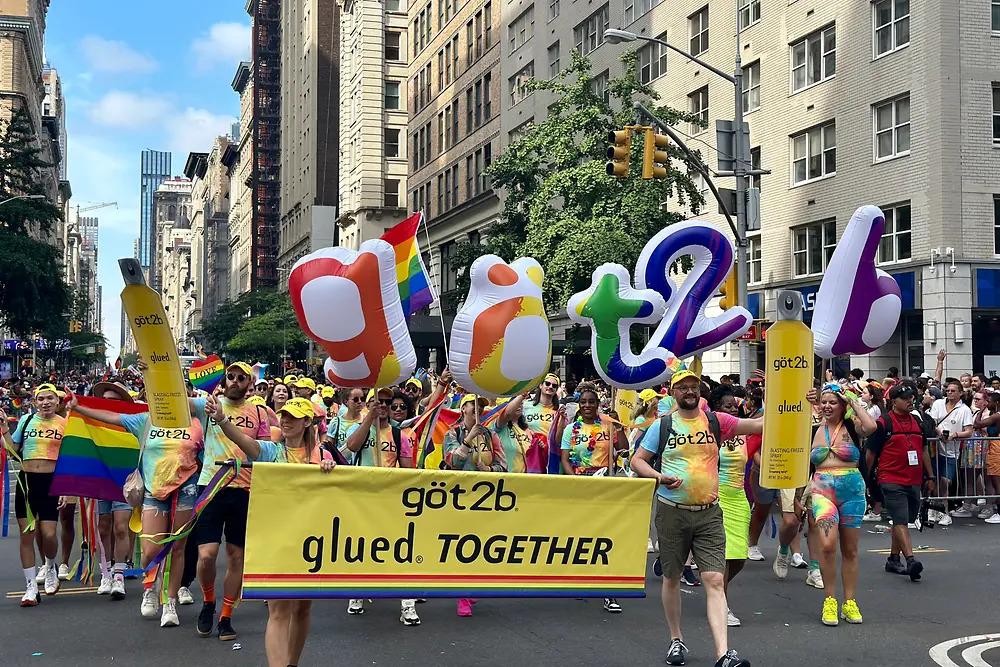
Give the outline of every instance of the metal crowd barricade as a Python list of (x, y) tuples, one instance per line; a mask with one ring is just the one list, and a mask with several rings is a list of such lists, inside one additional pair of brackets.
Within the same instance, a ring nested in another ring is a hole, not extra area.
[[(1000, 437), (974, 436), (955, 441), (943, 442), (937, 438), (929, 439), (931, 467), (933, 471), (936, 490), (933, 496), (924, 499), (933, 505), (937, 499), (938, 504), (943, 502), (944, 481), (948, 479), (947, 490), (947, 499), (975, 505), (977, 500), (983, 500), (989, 505), (1000, 503), (1000, 485), (993, 489), (988, 476), (987, 461), (990, 447), (1000, 448)], [(957, 453), (957, 457), (948, 456), (947, 453)]]

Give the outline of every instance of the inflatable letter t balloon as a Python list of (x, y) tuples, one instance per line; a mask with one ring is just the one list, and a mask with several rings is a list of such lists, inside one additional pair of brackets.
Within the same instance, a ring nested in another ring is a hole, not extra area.
[(357, 252), (341, 247), (324, 248), (297, 260), (289, 278), (289, 290), (294, 310), (303, 332), (322, 346), (329, 355), (324, 369), (328, 382), (338, 386), (387, 387), (411, 375), (416, 365), (416, 357), (402, 309), (396, 278), (395, 253), (393, 247), (382, 239), (365, 241)]

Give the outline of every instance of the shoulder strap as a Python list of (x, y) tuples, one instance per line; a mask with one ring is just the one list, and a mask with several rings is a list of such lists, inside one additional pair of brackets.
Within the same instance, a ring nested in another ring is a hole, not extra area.
[(394, 426), (391, 426), (392, 437), (396, 447), (396, 455), (397, 467), (399, 467), (399, 458), (401, 455), (401, 440), (402, 438), (401, 429)]
[(672, 425), (672, 414), (668, 414), (660, 418), (659, 431), (659, 435), (656, 454), (654, 458), (654, 462), (659, 461), (665, 448), (666, 442), (670, 434), (673, 434)]
[(19, 445), (22, 451), (24, 446), (23, 440), (24, 434), (31, 422), (38, 413), (33, 411), (24, 422), (20, 430), (20, 435), (21, 443)]
[(713, 412), (708, 412), (707, 415), (709, 428), (713, 436), (718, 447), (722, 447), (721, 430), (721, 425), (717, 415)]

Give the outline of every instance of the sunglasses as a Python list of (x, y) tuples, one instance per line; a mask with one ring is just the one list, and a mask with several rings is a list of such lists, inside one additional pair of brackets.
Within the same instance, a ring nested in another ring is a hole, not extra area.
[(546, 387), (553, 388), (557, 388), (558, 384), (546, 381), (545, 380), (542, 384)]
[(351, 402), (356, 402), (358, 403), (363, 402), (363, 398), (359, 396), (355, 396), (357, 397), (351, 397), (347, 400)]
[(244, 374), (235, 374), (229, 373), (231, 374), (227, 374), (227, 380), (237, 382), (242, 382), (247, 380), (250, 378)]
[(390, 406), (392, 401), (390, 400), (392, 399), (378, 399), (379, 400), (377, 402), (381, 405)]
[(402, 411), (406, 409), (406, 406), (403, 404), (394, 404), (389, 407), (393, 411)]

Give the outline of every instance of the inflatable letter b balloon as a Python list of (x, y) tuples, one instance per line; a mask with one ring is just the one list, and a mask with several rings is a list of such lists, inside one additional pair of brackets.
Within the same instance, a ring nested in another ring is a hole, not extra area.
[(876, 257), (885, 222), (883, 212), (876, 206), (863, 206), (855, 212), (834, 252), (818, 291), (812, 323), (816, 354), (824, 359), (843, 354), (867, 354), (878, 348), (889, 340), (897, 326), (901, 310), (900, 290), (895, 280), (887, 273), (875, 267)]
[(416, 358), (403, 313), (396, 278), (395, 254), (392, 245), (380, 239), (365, 241), (357, 252), (341, 247), (324, 248), (301, 258), (293, 267), (289, 280), (289, 292), (298, 321), (303, 331), (324, 348), (329, 355), (324, 368), (328, 381), (339, 386), (384, 387), (394, 384), (411, 375), (416, 365)]
[(485, 255), (474, 261), (470, 269), (470, 293), (454, 320), (450, 340), (449, 367), (459, 384), (475, 393), (492, 396), (516, 394), (536, 386), (549, 370), (551, 359), (551, 340), (549, 326), (542, 300), (543, 270), (536, 260), (522, 257), (509, 265), (496, 255)]

